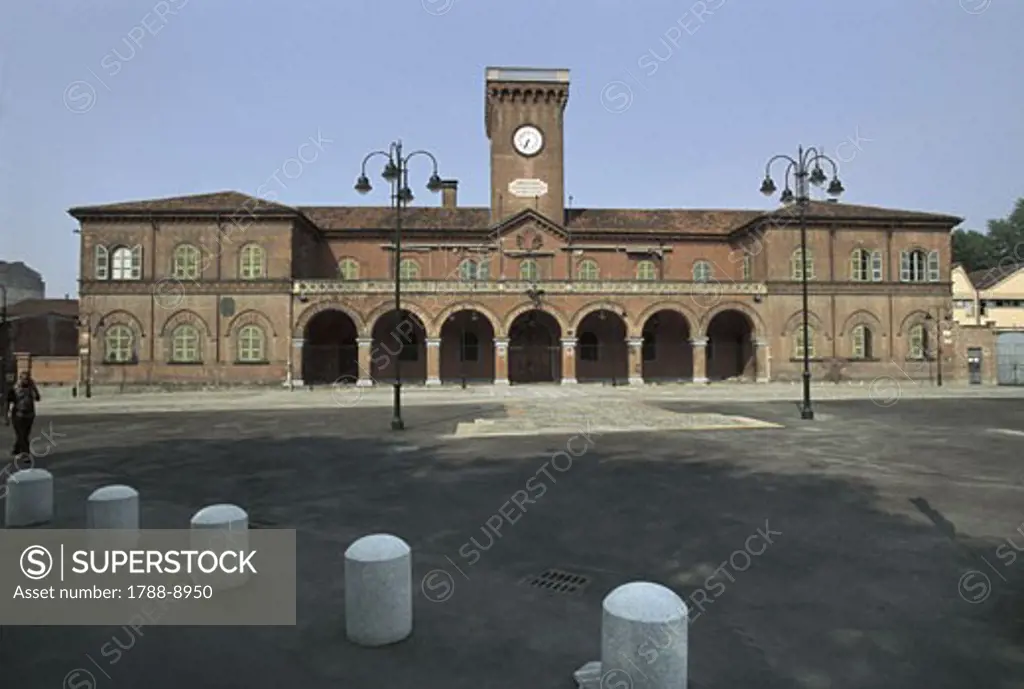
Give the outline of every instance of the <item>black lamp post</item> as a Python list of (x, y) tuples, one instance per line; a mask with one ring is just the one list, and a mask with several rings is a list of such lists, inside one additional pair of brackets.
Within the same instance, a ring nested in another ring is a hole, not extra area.
[[(806, 211), (810, 202), (809, 183), (819, 187), (828, 179), (821, 167), (822, 160), (832, 167), (832, 177), (826, 192), (835, 199), (845, 191), (838, 177), (838, 168), (830, 158), (813, 147), (805, 150), (801, 145), (796, 158), (783, 154), (772, 157), (766, 165), (766, 173), (760, 191), (767, 196), (773, 195), (777, 189), (770, 175), (772, 164), (778, 160), (786, 160), (785, 187), (779, 199), (785, 205), (797, 203), (800, 225), (802, 302), (803, 320), (802, 324), (803, 344), (803, 397), (801, 407), (801, 418), (807, 420), (814, 418), (810, 395), (809, 314), (808, 296)], [(791, 177), (796, 190), (791, 189)]]
[[(936, 325), (936, 383), (939, 388), (943, 385), (942, 370), (942, 349), (943, 339), (945, 335), (945, 324), (948, 323), (949, 318), (948, 314), (942, 316), (942, 311), (940, 306), (938, 317), (933, 317), (931, 313), (926, 313), (925, 318), (926, 322), (930, 322), (935, 321)], [(931, 336), (929, 332), (928, 337)]]
[(8, 313), (8, 298), (7, 287), (4, 285), (0, 285), (0, 291), (2, 291), (2, 303), (0, 303), (0, 395), (5, 401), (7, 390), (7, 379), (9, 363), (9, 340), (7, 335)]
[[(413, 200), (413, 194), (408, 185), (408, 163), (414, 157), (421, 155), (431, 159), (433, 171), (426, 188), (435, 193), (441, 190), (442, 181), (438, 173), (438, 165), (435, 156), (426, 150), (419, 150), (404, 155), (401, 140), (390, 144), (388, 151), (379, 150), (369, 153), (364, 159), (361, 166), (361, 173), (355, 185), (355, 190), (361, 194), (369, 193), (372, 188), (366, 172), (366, 165), (371, 158), (382, 156), (387, 159), (382, 176), (391, 186), (391, 198), (395, 213), (395, 236), (394, 267), (395, 293), (394, 297), (395, 325), (397, 331), (401, 318), (401, 260), (402, 214), (404, 206)], [(403, 430), (405, 426), (401, 416), (401, 355), (405, 345), (404, 340), (395, 363), (395, 373), (392, 430)]]

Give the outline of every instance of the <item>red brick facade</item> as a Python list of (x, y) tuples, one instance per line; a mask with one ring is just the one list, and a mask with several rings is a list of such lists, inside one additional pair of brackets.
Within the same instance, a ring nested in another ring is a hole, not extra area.
[[(458, 207), (454, 182), (446, 182), (441, 208), (408, 207), (403, 213), (403, 318), (394, 318), (394, 209), (363, 207), (288, 207), (232, 192), (72, 209), (81, 226), (81, 280), (82, 346), (94, 384), (260, 384), (352, 382), (365, 385), (393, 378), (398, 359), (403, 379), (429, 383), (468, 381), (599, 380), (640, 383), (644, 380), (795, 379), (800, 373), (796, 339), (801, 313), (798, 249), (800, 236), (796, 210), (740, 211), (565, 209), (562, 184), (562, 120), (569, 89), (565, 72), (488, 71), (486, 128), (491, 139), (492, 206), (487, 208)], [(950, 230), (961, 220), (950, 216), (815, 202), (807, 208), (811, 337), (815, 376), (823, 376), (842, 359), (846, 378), (872, 379), (936, 355), (929, 316), (950, 308)], [(542, 143), (527, 138), (520, 152), (515, 143), (524, 124), (543, 132)]]

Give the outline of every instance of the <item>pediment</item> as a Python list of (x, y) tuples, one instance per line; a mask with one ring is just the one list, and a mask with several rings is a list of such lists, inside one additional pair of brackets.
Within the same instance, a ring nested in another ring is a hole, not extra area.
[(501, 221), (491, 227), (492, 236), (505, 240), (506, 245), (511, 249), (527, 252), (534, 252), (548, 250), (555, 246), (563, 246), (569, 235), (564, 227), (552, 221), (545, 216), (532, 209), (526, 209), (514, 215)]

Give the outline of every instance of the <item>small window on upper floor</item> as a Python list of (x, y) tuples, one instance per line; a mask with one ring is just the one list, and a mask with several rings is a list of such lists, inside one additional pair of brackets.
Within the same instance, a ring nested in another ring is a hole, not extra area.
[(359, 263), (354, 258), (344, 257), (338, 263), (338, 275), (341, 280), (359, 280)]
[(900, 278), (901, 282), (938, 282), (940, 278), (939, 251), (926, 252), (921, 249), (913, 249), (901, 251)]
[(752, 255), (748, 253), (744, 253), (742, 263), (742, 281), (752, 281), (753, 265), (753, 259)]
[(189, 279), (193, 280), (199, 278), (200, 274), (200, 267), (201, 253), (198, 248), (190, 244), (182, 244), (175, 248), (173, 255), (172, 266), (172, 276), (177, 279)]
[(249, 244), (242, 247), (239, 256), (239, 277), (244, 280), (252, 280), (264, 278), (266, 275), (266, 257), (263, 248), (255, 244)]
[(636, 276), (636, 280), (647, 281), (652, 281), (657, 279), (657, 268), (655, 262), (651, 260), (642, 260), (637, 263)]
[(402, 280), (417, 280), (420, 276), (420, 268), (418, 263), (412, 259), (403, 259), (400, 263), (399, 273)]
[(578, 266), (577, 276), (579, 280), (588, 281), (595, 281), (599, 279), (599, 268), (597, 262), (591, 259), (583, 259)]
[(850, 266), (851, 274), (851, 280), (861, 282), (865, 281), (876, 282), (881, 282), (883, 277), (882, 258), (881, 251), (858, 248), (851, 253)]
[(519, 271), (519, 276), (520, 280), (533, 282), (539, 280), (539, 269), (536, 260), (532, 259), (525, 259), (520, 262)]
[(693, 266), (693, 280), (696, 282), (707, 282), (711, 280), (712, 276), (712, 271), (710, 263), (704, 260), (697, 260)]
[(138, 245), (130, 248), (124, 246), (116, 247), (110, 256), (110, 275), (112, 280), (140, 280), (142, 275), (142, 247)]
[(480, 260), (474, 259), (464, 259), (459, 266), (459, 279), (466, 281), (484, 281), (489, 280), (489, 259)]
[(815, 269), (813, 252), (809, 249), (806, 253), (806, 257), (802, 260), (803, 254), (802, 249), (798, 247), (791, 255), (791, 280), (804, 280), (804, 271), (806, 271), (806, 279), (811, 280), (815, 278)]

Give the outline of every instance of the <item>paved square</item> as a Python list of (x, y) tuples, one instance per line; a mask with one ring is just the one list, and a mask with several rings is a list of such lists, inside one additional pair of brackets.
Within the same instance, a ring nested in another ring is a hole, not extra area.
[[(1024, 556), (1024, 486), (1021, 469), (1024, 400), (902, 400), (886, 409), (865, 401), (821, 402), (814, 422), (801, 422), (794, 403), (614, 401), (595, 399), (589, 403), (552, 401), (410, 406), (406, 411), (407, 432), (391, 433), (387, 408), (51, 416), (37, 423), (52, 439), (42, 464), (57, 480), (57, 527), (81, 527), (86, 496), (99, 485), (123, 481), (140, 489), (146, 528), (181, 528), (204, 503), (234, 502), (246, 507), (255, 523), (299, 530), (298, 626), (291, 628), (71, 628), (5, 627), (0, 638), (0, 674), (6, 687), (53, 689), (227, 687), (571, 687), (571, 672), (599, 655), (600, 601), (616, 585), (643, 578), (670, 586), (691, 603), (690, 664), (693, 687), (933, 687), (1016, 687), (1024, 678)], [(377, 531), (393, 532), (412, 544), (417, 589), (414, 635), (404, 644), (374, 651), (349, 646), (344, 635), (343, 551), (357, 537)], [(662, 418), (671, 413), (751, 418), (783, 426), (774, 428), (600, 433), (589, 420)], [(452, 439), (459, 424), (521, 416), (535, 420), (541, 408), (564, 427), (567, 417), (580, 423), (567, 433)], [(552, 568), (586, 577), (580, 591), (559, 593), (521, 583)]]

